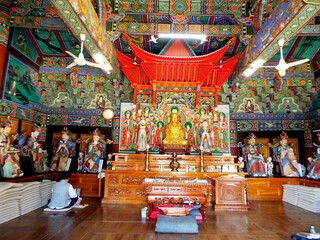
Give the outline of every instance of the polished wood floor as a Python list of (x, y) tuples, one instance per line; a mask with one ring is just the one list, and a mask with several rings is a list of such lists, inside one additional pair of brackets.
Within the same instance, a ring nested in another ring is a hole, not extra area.
[(101, 206), (99, 199), (89, 198), (84, 198), (82, 204), (86, 203), (90, 205), (83, 209), (74, 209), (65, 213), (60, 213), (44, 212), (42, 208), (0, 225), (0, 239), (13, 240), (36, 240), (40, 239), (69, 240), (81, 240), (85, 239), (92, 240), (163, 240), (213, 240), (217, 239), (222, 240), (249, 240), (253, 239), (278, 240), (290, 239), (291, 234), (310, 229), (311, 224), (315, 226), (317, 230), (320, 230), (320, 214), (313, 213), (287, 203), (276, 201), (259, 201), (251, 202), (251, 209), (247, 212), (216, 212), (209, 207), (207, 211), (207, 217), (203, 222), (199, 222), (199, 234), (161, 234), (155, 233), (155, 221), (142, 221), (140, 212), (143, 206), (139, 205), (111, 205)]

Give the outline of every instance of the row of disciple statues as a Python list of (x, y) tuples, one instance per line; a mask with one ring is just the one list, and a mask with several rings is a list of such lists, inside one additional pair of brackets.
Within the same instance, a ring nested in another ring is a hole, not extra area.
[[(316, 179), (320, 179), (320, 145), (315, 144), (317, 147), (317, 153), (315, 158), (308, 158), (308, 167), (306, 170), (305, 166), (297, 162), (296, 153), (295, 155), (292, 145), (288, 144), (288, 135), (284, 132), (282, 132), (279, 137), (281, 139), (275, 144), (268, 143), (267, 146), (273, 149), (273, 157), (268, 157), (266, 162), (260, 150), (263, 145), (255, 143), (257, 138), (255, 134), (251, 133), (247, 138), (247, 143), (243, 144), (239, 142), (239, 146), (242, 150), (243, 157), (239, 157), (239, 167), (240, 171), (247, 171), (249, 176), (257, 177), (261, 177), (272, 176), (276, 173), (286, 177), (301, 177), (306, 176), (308, 178)], [(320, 131), (317, 135), (320, 142)], [(246, 170), (245, 167), (245, 162), (246, 164)], [(279, 168), (276, 170), (275, 167)], [(277, 170), (281, 171), (278, 173)], [(306, 171), (308, 174), (306, 175)]]
[[(5, 178), (11, 178), (20, 177), (24, 175), (20, 165), (20, 156), (24, 157), (27, 156), (32, 159), (33, 167), (35, 172), (57, 171), (65, 171), (69, 169), (71, 159), (75, 157), (77, 141), (72, 139), (69, 131), (65, 127), (61, 132), (61, 137), (49, 165), (47, 150), (43, 150), (41, 145), (38, 141), (40, 127), (35, 125), (29, 137), (25, 134), (19, 136), (15, 136), (15, 143), (10, 144), (10, 133), (12, 126), (10, 120), (4, 120), (1, 122), (0, 135), (0, 158), (1, 176)], [(243, 148), (244, 163), (241, 157), (239, 159), (240, 170), (245, 171), (244, 162), (247, 164), (246, 168), (249, 176), (257, 177), (273, 176), (275, 164), (280, 168), (282, 176), (291, 177), (303, 177), (308, 171), (307, 177), (314, 179), (320, 179), (320, 130), (317, 134), (318, 142), (313, 144), (317, 147), (315, 158), (308, 158), (309, 164), (307, 171), (304, 170), (304, 166), (298, 163), (296, 156), (291, 145), (288, 144), (288, 135), (284, 132), (281, 133), (279, 142), (272, 144), (268, 143), (268, 147), (273, 148), (273, 160), (270, 156), (265, 162), (264, 157), (260, 152), (261, 144), (256, 144), (256, 135), (252, 133), (248, 136), (247, 143), (238, 145)], [(100, 136), (100, 132), (97, 128), (92, 134), (92, 138), (86, 139), (87, 149), (85, 153), (79, 153), (77, 171), (87, 173), (96, 173), (101, 171), (103, 160), (106, 156), (106, 144), (111, 144), (111, 140), (104, 141)], [(187, 143), (182, 127), (178, 123), (178, 115), (173, 111), (169, 124), (166, 129), (166, 136), (163, 140), (164, 144), (185, 146)]]
[[(61, 139), (59, 140), (49, 164), (49, 155), (39, 142), (40, 126), (34, 125), (30, 136), (26, 133), (14, 135), (12, 143), (10, 141), (10, 133), (12, 128), (12, 124), (9, 119), (6, 119), (1, 122), (0, 135), (0, 165), (1, 177), (6, 178), (14, 178), (24, 176), (24, 172), (21, 166), (21, 162), (31, 158), (32, 166), (33, 171), (37, 173), (52, 171), (65, 171), (69, 170), (70, 165), (76, 153), (76, 144), (80, 141), (71, 139), (71, 134), (66, 127), (61, 132)], [(101, 139), (99, 130), (97, 129), (92, 132), (92, 137), (85, 140), (86, 142), (87, 148), (85, 153), (79, 153), (77, 171), (85, 173), (96, 173), (101, 171), (103, 161), (106, 156), (106, 144), (110, 144), (112, 141), (107, 138), (107, 142)]]

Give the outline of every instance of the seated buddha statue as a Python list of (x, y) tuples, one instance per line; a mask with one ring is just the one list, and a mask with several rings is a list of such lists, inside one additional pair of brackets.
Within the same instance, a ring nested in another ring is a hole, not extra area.
[(185, 133), (186, 131), (183, 125), (178, 121), (179, 117), (178, 113), (176, 112), (172, 112), (170, 118), (171, 119), (169, 123), (166, 125), (165, 130), (165, 137), (163, 141), (163, 144), (166, 145), (184, 145), (182, 146), (188, 145), (188, 141), (185, 138)]

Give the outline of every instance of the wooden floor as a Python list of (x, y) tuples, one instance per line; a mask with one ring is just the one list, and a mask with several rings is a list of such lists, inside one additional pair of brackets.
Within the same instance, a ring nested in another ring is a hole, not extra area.
[(150, 240), (154, 239), (161, 240), (194, 240), (198, 239), (209, 240), (220, 239), (218, 240), (259, 239), (264, 239), (268, 240), (275, 239), (279, 240), (290, 239), (290, 234), (302, 231), (307, 231), (311, 225), (315, 226), (316, 230), (320, 230), (320, 214), (313, 213), (287, 203), (276, 201), (259, 201), (251, 202), (251, 209), (247, 212), (215, 212), (210, 207), (207, 211), (207, 217), (203, 222), (199, 222), (199, 234), (159, 234), (155, 233), (155, 221), (142, 221), (141, 216), (141, 205), (113, 205), (101, 206), (99, 199), (91, 198), (84, 198), (82, 204), (86, 203), (90, 205), (83, 209), (74, 209), (66, 213), (60, 213), (44, 212), (42, 208), (0, 225), (0, 238), (8, 240), (24, 240), (50, 239), (61, 240), (65, 239), (72, 240), (79, 240), (86, 239), (95, 240), (99, 239), (118, 240)]

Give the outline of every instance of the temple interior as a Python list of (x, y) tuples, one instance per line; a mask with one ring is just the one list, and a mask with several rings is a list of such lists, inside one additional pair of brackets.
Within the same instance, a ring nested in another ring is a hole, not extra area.
[[(205, 220), (207, 206), (219, 211), (248, 211), (248, 200), (283, 200), (283, 184), (301, 185), (319, 188), (320, 170), (320, 5), (318, 1), (300, 0), (287, 1), (271, 0), (214, 1), (210, 0), (151, 0), (133, 1), (103, 0), (65, 0), (17, 1), (8, 0), (0, 2), (0, 74), (1, 97), (0, 166), (1, 172), (0, 183), (48, 180), (57, 181), (61, 171), (70, 171), (72, 184), (81, 191), (83, 197), (100, 197), (102, 205), (113, 204), (147, 204), (147, 219), (152, 218), (156, 204), (167, 204), (167, 198), (152, 191), (160, 184), (175, 184), (181, 180), (182, 196), (169, 192), (174, 204), (182, 199), (201, 204), (200, 217)], [(193, 189), (194, 195), (183, 185), (187, 182)], [(228, 188), (230, 180), (235, 188)], [(229, 174), (231, 179), (224, 179)]]

